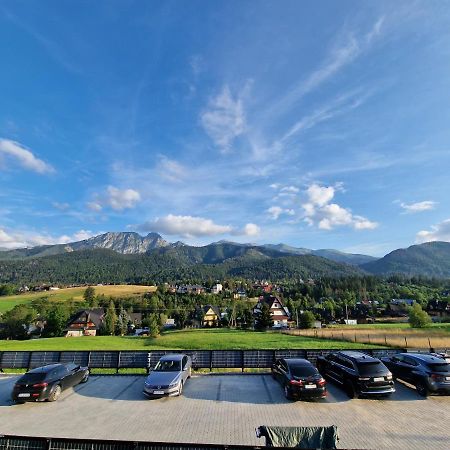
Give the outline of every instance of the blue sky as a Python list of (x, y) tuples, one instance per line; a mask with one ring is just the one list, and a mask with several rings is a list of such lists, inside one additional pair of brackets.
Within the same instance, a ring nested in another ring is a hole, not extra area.
[(416, 243), (450, 238), (450, 3), (445, 1), (226, 1), (3, 1), (0, 5), (0, 248), (9, 248), (78, 240), (107, 231), (159, 232), (168, 240), (200, 245), (221, 239), (260, 243), (282, 243), (309, 248), (330, 248), (377, 255)]

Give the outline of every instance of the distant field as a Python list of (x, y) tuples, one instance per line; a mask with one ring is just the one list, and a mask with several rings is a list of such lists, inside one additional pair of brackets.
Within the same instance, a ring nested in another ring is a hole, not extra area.
[(290, 333), (307, 337), (318, 337), (326, 339), (339, 339), (346, 342), (388, 345), (394, 347), (429, 348), (450, 348), (450, 324), (431, 324), (429, 328), (417, 329), (411, 328), (408, 323), (402, 323), (398, 324), (367, 324), (352, 326), (340, 325), (317, 330), (291, 330)]
[[(82, 300), (86, 287), (76, 287), (74, 288), (66, 288), (55, 291), (35, 292), (9, 296), (0, 297), (0, 313), (10, 310), (16, 305), (30, 302), (33, 300), (41, 298), (48, 298), (53, 301), (65, 301), (71, 298), (78, 300)], [(93, 286), (97, 295), (103, 294), (107, 296), (136, 296), (151, 291), (156, 291), (156, 286), (127, 285), (109, 285), (105, 286)]]
[(0, 341), (0, 350), (56, 350), (60, 351), (69, 350), (141, 350), (164, 349), (210, 349), (214, 350), (241, 349), (320, 349), (331, 348), (335, 349), (364, 348), (364, 344), (326, 340), (309, 337), (294, 336), (272, 332), (261, 332), (221, 329), (213, 330), (188, 330), (167, 332), (157, 338), (107, 336), (89, 337), (53, 338), (24, 341)]

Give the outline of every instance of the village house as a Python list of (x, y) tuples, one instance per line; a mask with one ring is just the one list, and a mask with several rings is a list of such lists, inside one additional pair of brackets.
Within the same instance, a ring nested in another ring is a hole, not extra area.
[(261, 296), (258, 301), (258, 302), (254, 308), (254, 316), (260, 313), (264, 303), (268, 305), (273, 322), (273, 328), (287, 328), (291, 319), (291, 315), (287, 308), (285, 307), (280, 299), (274, 296), (270, 295), (271, 296)]
[(211, 305), (202, 306), (196, 307), (195, 316), (193, 323), (195, 327), (216, 327), (220, 324), (221, 314), (220, 310), (217, 306)]
[(213, 294), (217, 294), (221, 292), (222, 292), (223, 288), (222, 284), (218, 283), (211, 288), (211, 293)]
[(96, 308), (94, 309), (87, 309), (81, 310), (74, 314), (70, 319), (68, 323), (65, 336), (68, 337), (91, 336), (95, 336), (100, 328), (102, 326), (105, 314), (105, 310), (102, 308)]

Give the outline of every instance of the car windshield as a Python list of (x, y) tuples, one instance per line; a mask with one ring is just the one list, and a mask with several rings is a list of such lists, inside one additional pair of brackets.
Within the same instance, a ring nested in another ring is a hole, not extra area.
[(384, 375), (387, 371), (386, 367), (380, 362), (358, 362), (357, 365), (359, 372), (360, 376), (372, 376), (379, 375), (383, 374)]
[(429, 364), (429, 366), (432, 371), (439, 372), (450, 372), (450, 364), (446, 363), (432, 363), (434, 364)]
[(302, 365), (298, 365), (296, 366), (291, 366), (290, 369), (291, 374), (295, 377), (307, 377), (312, 376), (318, 373), (316, 369), (314, 367)]
[(181, 361), (165, 360), (161, 361), (159, 361), (154, 370), (154, 371), (161, 372), (170, 372), (181, 371)]
[(41, 373), (43, 372), (39, 373), (28, 373), (24, 375), (23, 376), (20, 380), (21, 383), (34, 383), (42, 381), (45, 379), (46, 373)]

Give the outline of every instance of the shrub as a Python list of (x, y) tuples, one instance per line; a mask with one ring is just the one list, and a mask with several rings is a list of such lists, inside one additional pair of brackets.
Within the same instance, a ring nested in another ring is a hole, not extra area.
[(432, 322), (430, 317), (427, 312), (423, 310), (421, 306), (417, 303), (414, 303), (412, 307), (409, 310), (409, 323), (411, 327), (416, 328), (423, 328), (428, 326)]

